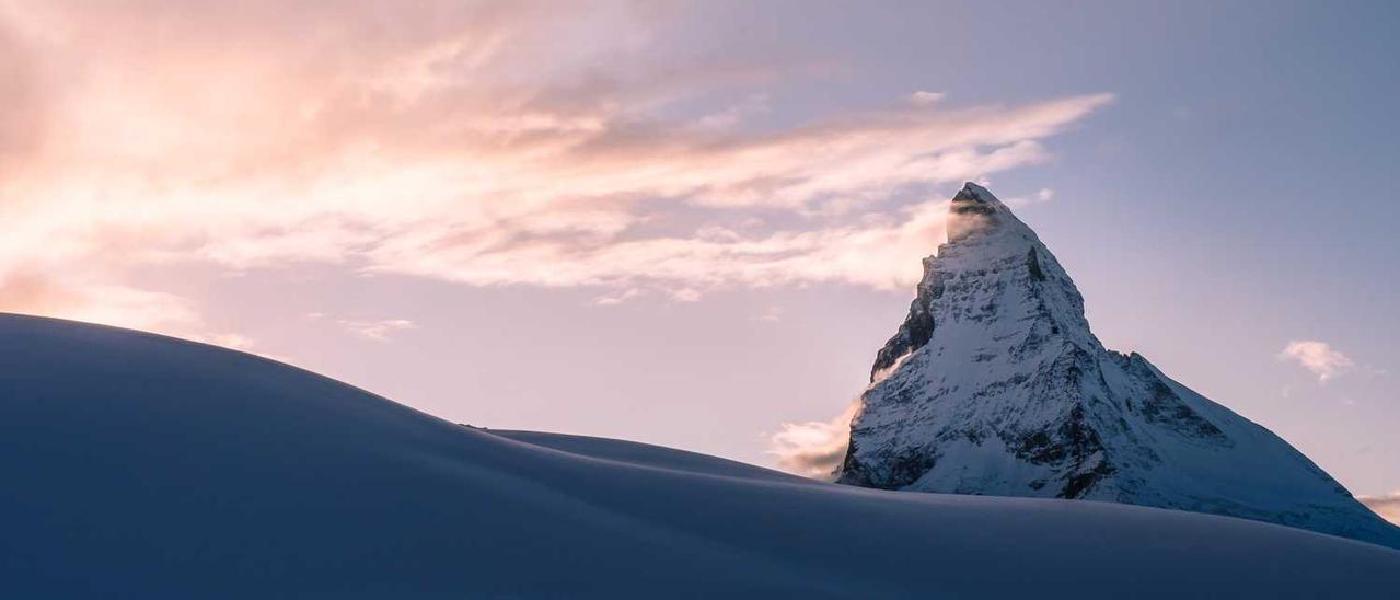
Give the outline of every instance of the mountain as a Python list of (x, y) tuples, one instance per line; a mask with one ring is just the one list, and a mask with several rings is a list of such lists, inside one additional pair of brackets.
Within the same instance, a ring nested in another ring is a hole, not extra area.
[(838, 482), (876, 488), (944, 493), (1084, 499), (1169, 508), (1267, 521), (1400, 548), (1400, 531), (1358, 503), (1345, 488), (1277, 435), (1167, 377), (1144, 357), (1107, 350), (1089, 329), (1082, 298), (1069, 276), (1036, 234), (986, 189), (969, 182), (953, 199), (949, 208), (948, 241), (924, 261), (925, 273), (904, 323), (878, 354), (851, 429), (846, 456), (837, 473)]
[(1400, 551), (1270, 524), (1166, 510), (1090, 502), (900, 493), (821, 483), (730, 461), (633, 442), (530, 432), (495, 432), (453, 424), (321, 376), (234, 351), (119, 329), (13, 315), (0, 317), (0, 598), (474, 598), (589, 597), (1020, 598), (1057, 589), (1085, 598), (1384, 596), (1400, 588)]

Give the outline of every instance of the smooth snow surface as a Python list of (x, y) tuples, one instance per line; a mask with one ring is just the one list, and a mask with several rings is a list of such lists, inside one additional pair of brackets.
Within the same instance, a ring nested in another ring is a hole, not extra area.
[(532, 431), (508, 430), (484, 430), (495, 435), (580, 456), (640, 466), (683, 472), (795, 483), (818, 484), (815, 480), (739, 462), (718, 458), (714, 456), (623, 440)]
[(0, 598), (144, 598), (823, 597), (871, 598), (1178, 597), (1378, 597), (1400, 591), (1400, 551), (1258, 522), (1092, 502), (897, 493), (808, 482), (699, 455), (626, 442), (519, 432), (497, 434), (455, 425), (326, 378), (237, 352), (118, 329), (0, 314)]

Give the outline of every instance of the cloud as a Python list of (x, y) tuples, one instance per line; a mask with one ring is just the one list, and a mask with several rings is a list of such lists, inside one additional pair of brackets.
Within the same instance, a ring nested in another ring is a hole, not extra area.
[[(608, 299), (631, 289), (654, 289), (686, 301), (716, 287), (835, 283), (882, 288), (903, 287), (917, 278), (918, 260), (942, 241), (941, 187), (1043, 161), (1051, 155), (1043, 143), (1113, 100), (1104, 93), (1014, 105), (949, 106), (927, 91), (879, 110), (833, 110), (804, 124), (756, 127), (747, 122), (772, 110), (768, 90), (825, 72), (821, 61), (680, 47), (675, 39), (708, 39), (682, 8), (644, 10), (627, 2), (580, 6), (530, 2), (417, 2), (386, 8), (375, 2), (310, 2), (291, 12), (278, 2), (223, 3), (147, 0), (131, 3), (13, 2), (0, 9), (0, 74), (15, 83), (0, 90), (8, 110), (0, 118), (0, 217), (7, 225), (0, 247), (0, 285), (41, 272), (75, 274), (53, 284), (103, 305), (128, 326), (181, 319), (192, 333), (201, 327), (193, 303), (159, 291), (159, 275), (133, 284), (132, 272), (174, 267), (244, 270), (303, 264), (332, 265), (348, 273), (396, 273), (475, 285), (600, 286)], [(160, 315), (139, 313), (131, 294), (145, 291), (167, 307)], [(29, 302), (36, 312), (76, 311), (74, 301), (48, 296), (53, 302)]]
[(228, 334), (219, 334), (205, 341), (207, 343), (234, 349), (243, 350), (250, 350), (256, 343), (250, 338), (241, 334), (232, 333)]
[(917, 91), (909, 96), (909, 101), (914, 104), (921, 105), (928, 105), (933, 104), (942, 100), (946, 97), (946, 93), (923, 91)]
[(1358, 497), (1359, 501), (1383, 518), (1397, 525), (1400, 525), (1400, 490), (1387, 495), (1375, 496), (1366, 496)]
[(416, 328), (416, 324), (412, 321), (400, 319), (364, 321), (356, 320), (338, 320), (337, 323), (352, 334), (370, 340), (380, 342), (387, 342), (393, 334), (404, 330)]
[(756, 94), (740, 102), (729, 106), (718, 112), (703, 116), (696, 121), (695, 126), (702, 129), (724, 130), (733, 128), (752, 116), (766, 113), (770, 111), (767, 94)]
[(614, 293), (600, 296), (593, 299), (593, 304), (601, 306), (608, 306), (621, 304), (644, 295), (644, 291), (637, 288), (627, 288)]
[[(724, 239), (664, 237), (632, 239), (560, 240), (536, 238), (511, 241), (484, 251), (479, 239), (466, 239), (462, 246), (417, 241), (403, 248), (381, 247), (380, 265), (382, 269), (485, 286), (524, 283), (546, 286), (634, 285), (639, 281), (681, 286), (676, 299), (696, 299), (697, 288), (739, 284), (760, 287), (821, 282), (854, 284), (881, 289), (899, 289), (914, 284), (922, 272), (917, 257), (926, 255), (946, 237), (944, 223), (947, 201), (930, 201), (888, 214), (867, 214), (850, 225), (807, 231), (780, 231), (756, 235), (736, 233)], [(434, 246), (434, 252), (423, 251), (424, 244)]]
[(35, 62), (37, 58), (0, 15), (0, 81), (6, 82), (0, 89), (0, 105), (6, 108), (0, 112), (0, 176), (16, 169), (16, 161), (35, 150), (42, 135), (46, 113), (41, 101), (42, 83), (39, 79)]
[(1318, 341), (1293, 341), (1288, 344), (1279, 355), (1280, 360), (1292, 360), (1319, 377), (1319, 382), (1325, 382), (1354, 368), (1355, 364), (1353, 360), (1327, 343)]
[(193, 341), (249, 351), (255, 344), (254, 340), (242, 334), (219, 331), (205, 322), (191, 302), (176, 295), (98, 281), (42, 274), (30, 271), (15, 271), (0, 279), (0, 312), (44, 315), (50, 317), (131, 328), (183, 338)]
[(186, 301), (172, 295), (120, 286), (81, 281), (71, 282), (31, 272), (14, 272), (0, 282), (0, 311), (23, 313), (42, 312), (50, 316), (105, 324), (134, 326), (150, 330), (175, 330), (191, 326), (198, 321), (198, 317)]
[(780, 306), (771, 306), (762, 310), (754, 319), (758, 321), (772, 323), (776, 323), (781, 321), (785, 312), (784, 308)]
[(1037, 204), (1048, 202), (1053, 199), (1055, 193), (1053, 189), (1046, 187), (1042, 187), (1034, 195), (1020, 196), (1016, 196), (1007, 198), (1004, 203), (1013, 208), (1021, 208)]
[(701, 291), (691, 288), (683, 288), (674, 290), (670, 293), (670, 297), (674, 300), (680, 302), (696, 302), (703, 298), (703, 294)]
[(830, 481), (844, 459), (847, 448), (851, 422), (860, 405), (857, 401), (846, 408), (841, 414), (827, 422), (784, 423), (781, 430), (771, 436), (769, 453), (775, 455), (780, 469), (796, 474)]

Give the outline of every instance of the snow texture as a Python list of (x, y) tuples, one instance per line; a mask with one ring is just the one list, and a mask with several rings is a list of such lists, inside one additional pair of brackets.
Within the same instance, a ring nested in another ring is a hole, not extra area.
[(1363, 506), (1341, 485), (1278, 436), (1170, 379), (1140, 355), (1108, 351), (1091, 332), (1080, 293), (1059, 263), (1033, 232), (987, 190), (969, 182), (950, 203), (948, 242), (924, 260), (925, 274), (904, 324), (879, 353), (852, 425), (846, 456), (836, 475), (840, 482), (883, 489), (966, 494), (1086, 499), (1185, 510), (1262, 520), (1400, 548), (1400, 531)]
[(786, 597), (847, 598), (957, 597), (1007, 598), (1051, 592), (1082, 598), (1213, 596), (1273, 598), (1388, 594), (1400, 588), (1400, 552), (1330, 536), (1245, 520), (1094, 502), (900, 493), (820, 483), (729, 461), (631, 442), (525, 432), (490, 432), (446, 422), (328, 378), (234, 351), (120, 329), (0, 314), (0, 598), (144, 598)]

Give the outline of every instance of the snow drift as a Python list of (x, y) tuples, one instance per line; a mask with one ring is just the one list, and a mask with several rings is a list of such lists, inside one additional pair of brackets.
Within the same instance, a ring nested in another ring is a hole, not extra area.
[(1018, 597), (1059, 593), (1081, 597), (1267, 597), (1386, 594), (1400, 588), (1400, 553), (1378, 546), (1252, 521), (1103, 503), (898, 493), (818, 483), (729, 461), (629, 442), (523, 432), (489, 432), (452, 424), (324, 377), (237, 352), (131, 331), (23, 316), (0, 315), (0, 596), (8, 598), (310, 598), (585, 597), (589, 596)]

